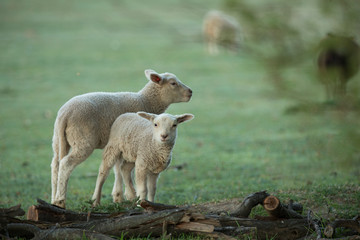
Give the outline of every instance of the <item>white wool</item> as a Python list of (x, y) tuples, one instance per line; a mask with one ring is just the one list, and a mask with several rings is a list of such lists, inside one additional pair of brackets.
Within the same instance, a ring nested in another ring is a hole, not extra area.
[(54, 155), (51, 166), (52, 170), (52, 203), (61, 207), (65, 207), (66, 191), (67, 185), (70, 175), (74, 168), (89, 157), (94, 149), (99, 149), (104, 148), (108, 141), (111, 127), (116, 118), (120, 115), (129, 112), (135, 112), (142, 111), (159, 114), (165, 111), (170, 104), (180, 102), (188, 102), (192, 95), (192, 90), (185, 85), (172, 73), (165, 73), (159, 74), (152, 70), (145, 70), (145, 74), (149, 81), (143, 89), (138, 92), (117, 92), (113, 93), (103, 92), (97, 92), (89, 93), (77, 96), (71, 99), (62, 106), (59, 111), (55, 122), (53, 140), (53, 147)]
[[(94, 206), (100, 204), (101, 192), (102, 186), (111, 168), (116, 164), (115, 172), (119, 171), (123, 177), (116, 179), (113, 191), (113, 198), (115, 202), (119, 202), (123, 201), (122, 184), (123, 179), (126, 187), (125, 195), (128, 200), (133, 200), (137, 194), (140, 199), (145, 199), (147, 195), (149, 201), (154, 201), (156, 186), (156, 181), (160, 173), (166, 169), (170, 163), (173, 149), (177, 135), (177, 126), (181, 123), (192, 119), (194, 115), (190, 114), (177, 115), (175, 116), (165, 113), (159, 115), (142, 112), (136, 113), (126, 113), (117, 118), (112, 126), (109, 141), (104, 150), (103, 155), (103, 160), (99, 170), (99, 173), (93, 197), (94, 202)], [(131, 180), (131, 171), (135, 166), (136, 186), (136, 194)]]

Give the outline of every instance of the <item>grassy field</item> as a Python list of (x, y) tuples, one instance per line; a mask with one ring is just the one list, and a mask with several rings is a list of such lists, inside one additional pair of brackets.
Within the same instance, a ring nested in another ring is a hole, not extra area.
[[(193, 99), (188, 103), (174, 104), (168, 109), (169, 113), (178, 114), (187, 112), (195, 114), (195, 120), (180, 126), (171, 166), (183, 165), (181, 170), (171, 167), (162, 174), (159, 180), (156, 201), (169, 204), (184, 204), (244, 197), (253, 192), (265, 189), (285, 200), (292, 199), (304, 204), (306, 210), (312, 209), (325, 217), (352, 217), (359, 214), (360, 190), (359, 112), (334, 110), (314, 111), (302, 111), (298, 96), (315, 105), (323, 100), (322, 88), (313, 77), (314, 66), (308, 63), (286, 72), (286, 84), (296, 90), (296, 96), (285, 98), (271, 83), (263, 65), (247, 52), (236, 54), (224, 51), (217, 56), (210, 56), (206, 53), (201, 36), (201, 24), (203, 16), (208, 10), (221, 6), (221, 1), (200, 1), (195, 4), (188, 1), (118, 1), (114, 0), (98, 1), (20, 1), (0, 0), (0, 206), (9, 206), (21, 203), (24, 209), (35, 203), (37, 197), (50, 202), (50, 166), (52, 155), (51, 143), (53, 127), (57, 111), (69, 98), (83, 93), (98, 91), (139, 91), (147, 81), (143, 73), (145, 69), (151, 68), (159, 72), (173, 72), (194, 91)], [(80, 209), (92, 195), (101, 158), (101, 150), (96, 150), (94, 154), (74, 171), (69, 181), (67, 208)], [(104, 186), (102, 204), (111, 203), (111, 191), (114, 177), (112, 173)], [(355, 98), (360, 80), (358, 75), (350, 85), (354, 90), (349, 93)], [(300, 111), (286, 111), (295, 107), (300, 105)]]

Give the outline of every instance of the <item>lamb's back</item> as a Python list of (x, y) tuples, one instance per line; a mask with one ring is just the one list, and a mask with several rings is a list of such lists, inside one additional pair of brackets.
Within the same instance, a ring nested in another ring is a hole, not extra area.
[(140, 148), (145, 148), (152, 138), (152, 131), (151, 122), (141, 117), (135, 113), (125, 113), (118, 117), (115, 121), (112, 126), (109, 140), (109, 144), (118, 146), (123, 155), (123, 157), (126, 161), (135, 162), (138, 153)]

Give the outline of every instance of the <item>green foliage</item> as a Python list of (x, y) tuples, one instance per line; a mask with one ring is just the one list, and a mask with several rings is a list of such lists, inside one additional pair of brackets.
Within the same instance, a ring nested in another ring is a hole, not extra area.
[[(178, 114), (187, 112), (195, 114), (195, 119), (180, 128), (171, 166), (180, 165), (185, 166), (180, 170), (171, 167), (162, 174), (158, 182), (156, 201), (171, 204), (188, 204), (232, 198), (242, 198), (253, 192), (265, 189), (285, 199), (291, 198), (304, 204), (308, 208), (316, 208), (332, 217), (344, 217), (358, 214), (360, 171), (358, 143), (359, 137), (358, 110), (323, 110), (315, 114), (310, 111), (297, 111), (287, 114), (283, 113), (299, 101), (288, 96), (300, 96), (308, 102), (320, 102), (322, 98), (322, 88), (315, 80), (312, 59), (280, 73), (285, 87), (293, 91), (280, 94), (274, 86), (266, 66), (247, 51), (242, 51), (237, 54), (223, 51), (217, 56), (209, 56), (200, 40), (202, 18), (208, 10), (223, 6), (221, 1), (209, 1), (194, 4), (189, 1), (111, 1), (68, 1), (60, 3), (37, 0), (31, 1), (14, 1), (0, 0), (0, 7), (0, 136), (0, 206), (8, 206), (21, 203), (26, 210), (38, 197), (50, 202), (50, 165), (52, 156), (51, 141), (56, 112), (69, 98), (82, 93), (97, 91), (138, 91), (146, 82), (142, 70), (152, 68), (159, 72), (173, 72), (194, 91), (193, 99), (188, 103), (174, 104), (167, 111), (171, 113)], [(89, 159), (76, 168), (70, 178), (67, 197), (67, 208), (84, 210), (89, 208), (88, 198), (92, 195), (101, 158), (101, 150), (96, 150)], [(104, 185), (101, 211), (117, 211), (127, 206), (112, 204), (110, 194), (115, 176), (111, 173)], [(359, 80), (356, 76), (350, 85), (350, 93), (357, 99), (355, 92)]]

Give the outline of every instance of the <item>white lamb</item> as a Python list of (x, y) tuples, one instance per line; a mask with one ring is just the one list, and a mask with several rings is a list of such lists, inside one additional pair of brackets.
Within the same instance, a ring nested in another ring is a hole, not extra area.
[[(109, 141), (104, 150), (103, 155), (103, 159), (100, 167), (93, 198), (93, 206), (100, 204), (101, 190), (111, 168), (116, 164), (115, 171), (121, 171), (122, 178), (116, 179), (112, 195), (115, 202), (119, 202), (123, 200), (122, 179), (125, 184), (125, 197), (129, 200), (133, 200), (137, 195), (141, 200), (147, 197), (149, 201), (154, 201), (156, 189), (156, 184), (159, 174), (167, 168), (170, 163), (172, 155), (172, 151), (177, 135), (177, 125), (183, 122), (193, 119), (193, 114), (186, 114), (173, 116), (165, 113), (159, 115), (142, 112), (136, 113), (126, 113), (117, 118), (112, 126)], [(132, 183), (131, 172), (135, 166), (135, 172), (136, 194)]]
[(181, 82), (173, 73), (165, 73), (159, 74), (152, 70), (145, 70), (145, 74), (149, 81), (142, 90), (136, 93), (132, 92), (118, 92), (114, 93), (98, 92), (90, 93), (74, 97), (67, 102), (60, 108), (55, 122), (53, 140), (53, 148), (54, 154), (51, 166), (52, 172), (52, 203), (58, 206), (65, 208), (66, 191), (68, 182), (70, 175), (74, 168), (88, 158), (94, 150), (104, 148), (108, 141), (111, 127), (116, 118), (123, 113), (143, 111), (159, 114), (164, 112), (170, 104), (180, 102), (188, 102), (192, 96), (192, 90)]

